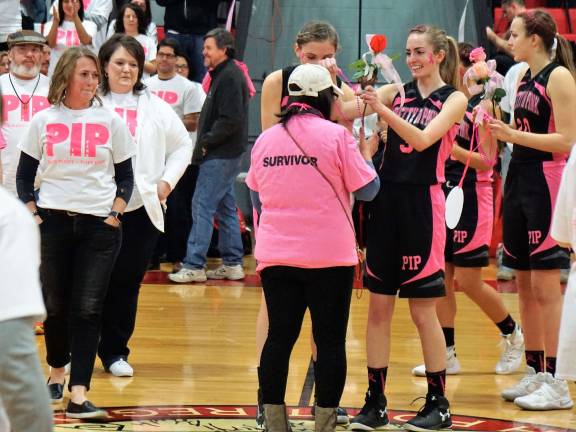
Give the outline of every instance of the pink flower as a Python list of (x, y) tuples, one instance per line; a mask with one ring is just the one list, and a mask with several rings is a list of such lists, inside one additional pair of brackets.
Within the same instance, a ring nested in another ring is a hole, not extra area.
[(473, 74), (477, 82), (480, 81), (484, 81), (489, 79), (490, 75), (490, 70), (486, 62), (484, 61), (478, 61), (472, 65)]
[(474, 63), (480, 61), (485, 61), (486, 59), (486, 55), (483, 47), (479, 47), (472, 50), (469, 55), (469, 60)]

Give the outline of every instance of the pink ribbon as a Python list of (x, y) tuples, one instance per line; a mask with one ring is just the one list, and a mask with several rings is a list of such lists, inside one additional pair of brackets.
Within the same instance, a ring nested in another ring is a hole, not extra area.
[[(496, 152), (494, 157), (491, 161), (483, 149), (483, 143), (480, 139), (478, 128), (480, 124), (493, 118), (482, 106), (478, 106), (474, 123), (471, 137), (468, 157), (460, 180), (458, 185), (461, 189), (470, 164), (472, 152), (477, 151), (482, 157), (484, 161), (492, 166), (494, 166), (496, 162)], [(490, 133), (489, 131), (487, 138), (490, 139)], [(474, 141), (478, 142), (475, 147)]]
[(405, 98), (405, 91), (400, 77), (398, 73), (394, 67), (391, 59), (387, 55), (383, 54), (378, 54), (373, 58), (373, 62), (378, 66), (381, 73), (386, 80), (391, 83), (395, 84), (401, 97), (400, 108), (402, 108), (404, 104)]

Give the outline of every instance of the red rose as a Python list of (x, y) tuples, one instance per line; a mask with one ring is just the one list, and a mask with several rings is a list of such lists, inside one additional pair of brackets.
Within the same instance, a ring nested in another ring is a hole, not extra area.
[(372, 51), (376, 54), (377, 54), (385, 50), (387, 44), (387, 40), (385, 36), (383, 35), (378, 34), (374, 35), (370, 41), (370, 47)]

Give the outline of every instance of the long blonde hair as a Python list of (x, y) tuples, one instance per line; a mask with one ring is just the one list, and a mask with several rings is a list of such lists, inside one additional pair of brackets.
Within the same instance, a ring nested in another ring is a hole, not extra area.
[[(94, 63), (96, 67), (100, 82), (101, 80), (101, 71), (97, 57), (90, 49), (83, 47), (72, 47), (65, 51), (58, 61), (51, 79), (48, 97), (48, 101), (53, 105), (59, 105), (63, 103), (66, 95), (66, 90), (74, 72), (78, 60), (83, 57), (91, 59)], [(96, 99), (101, 102), (100, 98), (95, 94)]]
[(429, 25), (419, 25), (412, 28), (409, 32), (409, 34), (415, 33), (427, 35), (435, 54), (442, 50), (445, 54), (445, 58), (440, 65), (440, 75), (444, 82), (451, 85), (455, 88), (459, 88), (460, 82), (458, 73), (459, 63), (459, 56), (458, 47), (456, 41), (443, 30), (437, 27)]

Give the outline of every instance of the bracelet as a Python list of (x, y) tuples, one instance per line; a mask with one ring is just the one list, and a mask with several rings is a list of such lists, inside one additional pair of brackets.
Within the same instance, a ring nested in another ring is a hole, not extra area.
[(36, 210), (31, 214), (35, 217), (36, 216), (40, 216), (38, 210)]

